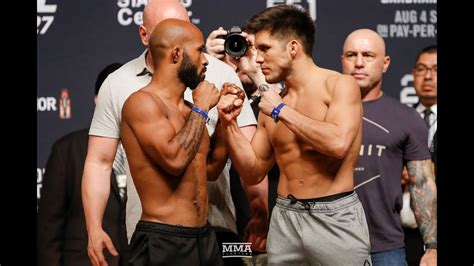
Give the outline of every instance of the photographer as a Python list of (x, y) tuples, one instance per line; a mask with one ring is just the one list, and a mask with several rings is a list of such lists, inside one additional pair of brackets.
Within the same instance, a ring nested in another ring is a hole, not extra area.
[(219, 27), (218, 29), (211, 32), (206, 41), (206, 47), (207, 53), (227, 63), (233, 67), (235, 67), (234, 63), (230, 62), (230, 57), (226, 55), (224, 45), (225, 41), (225, 37), (228, 35), (228, 31), (223, 28), (224, 27)]

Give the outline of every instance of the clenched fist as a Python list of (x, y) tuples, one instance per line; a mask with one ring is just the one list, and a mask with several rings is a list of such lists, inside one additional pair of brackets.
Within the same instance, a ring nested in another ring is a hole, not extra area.
[(203, 81), (199, 83), (199, 85), (192, 92), (193, 99), (194, 103), (194, 105), (207, 112), (217, 104), (221, 95), (213, 83), (209, 83), (208, 81)]
[(221, 92), (221, 97), (217, 107), (219, 114), (219, 118), (222, 124), (227, 124), (236, 118), (240, 113), (243, 106), (243, 102), (245, 98), (245, 94), (243, 90), (234, 84), (224, 83)]

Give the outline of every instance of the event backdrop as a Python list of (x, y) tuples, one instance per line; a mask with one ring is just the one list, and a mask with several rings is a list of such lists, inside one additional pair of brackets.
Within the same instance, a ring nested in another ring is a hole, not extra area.
[[(138, 35), (138, 27), (141, 23), (143, 7), (148, 0), (83, 0), (79, 1), (37, 0), (37, 197), (40, 197), (44, 168), (54, 142), (65, 134), (78, 129), (89, 127), (94, 107), (94, 86), (97, 75), (102, 68), (113, 62), (126, 62), (140, 54), (144, 49)], [(407, 104), (414, 104), (417, 100), (412, 84), (413, 78), (410, 74), (417, 52), (424, 47), (437, 42), (437, 19), (436, 0), (232, 0), (180, 0), (188, 11), (192, 22), (198, 26), (206, 38), (212, 30), (222, 26), (227, 29), (234, 25), (242, 25), (255, 13), (267, 7), (279, 4), (296, 4), (308, 10), (316, 23), (316, 41), (313, 54), (316, 65), (340, 71), (340, 57), (343, 41), (350, 32), (358, 28), (369, 28), (378, 32), (386, 41), (387, 53), (392, 59), (390, 67), (384, 78), (383, 91)]]

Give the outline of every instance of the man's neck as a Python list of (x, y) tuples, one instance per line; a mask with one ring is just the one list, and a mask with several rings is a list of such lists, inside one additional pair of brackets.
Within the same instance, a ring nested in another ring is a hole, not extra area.
[(155, 72), (157, 72), (153, 76), (151, 81), (148, 86), (150, 87), (150, 91), (152, 91), (161, 97), (166, 99), (173, 104), (176, 105), (180, 104), (184, 98), (184, 91), (186, 90), (186, 86), (177, 78), (169, 75), (169, 70), (160, 71), (159, 67)]
[(316, 73), (312, 71), (318, 71), (319, 67), (313, 62), (312, 58), (306, 57), (292, 63), (292, 68), (288, 76), (284, 77), (283, 81), (284, 81), (286, 87), (291, 88), (291, 91), (298, 93), (298, 91), (304, 91), (309, 83), (311, 84), (312, 75), (307, 72)]
[(430, 100), (432, 99), (420, 99), (421, 104), (427, 108), (431, 108), (433, 105), (437, 104), (437, 100), (436, 99)]
[(366, 92), (363, 92), (362, 90), (362, 96), (361, 94), (362, 100), (363, 102), (375, 100), (380, 98), (381, 96), (382, 98), (383, 93), (380, 87), (379, 86), (374, 88), (373, 88)]

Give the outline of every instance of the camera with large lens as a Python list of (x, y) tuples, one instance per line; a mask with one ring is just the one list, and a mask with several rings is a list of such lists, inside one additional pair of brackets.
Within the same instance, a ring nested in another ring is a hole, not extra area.
[(247, 41), (246, 40), (241, 34), (242, 32), (239, 26), (233, 26), (227, 34), (228, 35), (221, 35), (217, 37), (220, 38), (225, 39), (224, 45), (225, 53), (233, 57), (242, 57), (245, 53), (248, 47)]

